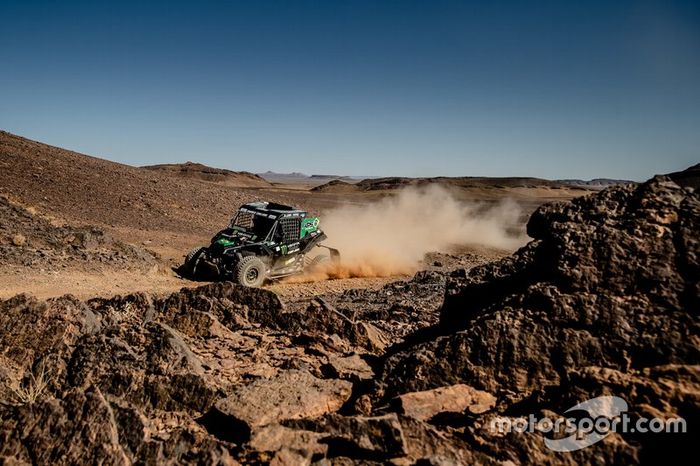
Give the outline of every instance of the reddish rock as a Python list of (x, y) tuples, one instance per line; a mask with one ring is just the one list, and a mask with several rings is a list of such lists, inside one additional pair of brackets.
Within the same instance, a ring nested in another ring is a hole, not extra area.
[(214, 408), (224, 416), (243, 423), (250, 429), (281, 421), (316, 417), (336, 411), (347, 401), (351, 394), (352, 383), (336, 379), (318, 379), (305, 370), (291, 370), (282, 372), (270, 379), (261, 379), (238, 389), (230, 396), (217, 402)]
[(488, 392), (477, 390), (465, 384), (457, 384), (430, 390), (409, 393), (398, 396), (398, 401), (400, 408), (405, 415), (416, 419), (426, 421), (439, 414), (446, 413), (462, 413), (466, 411), (475, 414), (482, 414), (495, 406), (496, 398)]

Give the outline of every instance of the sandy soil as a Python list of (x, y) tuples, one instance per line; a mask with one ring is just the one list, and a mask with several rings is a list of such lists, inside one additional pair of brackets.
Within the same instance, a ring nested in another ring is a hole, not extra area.
[(40, 298), (58, 297), (66, 294), (70, 294), (82, 299), (94, 297), (108, 297), (142, 291), (161, 293), (169, 293), (186, 286), (191, 286), (191, 282), (185, 281), (172, 274), (158, 269), (149, 272), (127, 271), (109, 271), (87, 272), (78, 270), (56, 271), (46, 271), (42, 273), (17, 274), (7, 273), (0, 274), (0, 298), (7, 298), (22, 293), (28, 293)]
[[(5, 299), (21, 293), (29, 293), (41, 299), (61, 296), (68, 294), (84, 299), (95, 297), (108, 297), (139, 292), (148, 292), (162, 294), (172, 293), (184, 287), (198, 286), (207, 282), (193, 282), (180, 277), (170, 270), (158, 268), (146, 272), (132, 271), (110, 271), (88, 272), (76, 270), (58, 271), (47, 271), (35, 273), (15, 273), (4, 271), (0, 275), (0, 299)], [(393, 277), (337, 279), (306, 283), (289, 283), (279, 281), (268, 284), (263, 287), (277, 293), (284, 302), (305, 299), (311, 296), (340, 293), (348, 289), (358, 288), (367, 289), (377, 289), (392, 281), (409, 278), (401, 275)]]

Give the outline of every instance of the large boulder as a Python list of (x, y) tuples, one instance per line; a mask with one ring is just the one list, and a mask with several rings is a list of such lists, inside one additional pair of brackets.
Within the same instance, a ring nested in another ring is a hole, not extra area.
[(489, 393), (474, 389), (466, 384), (458, 384), (419, 392), (413, 392), (400, 395), (397, 398), (398, 409), (407, 416), (422, 421), (427, 421), (439, 415), (462, 414), (466, 412), (474, 414), (480, 414), (487, 411), (495, 406), (496, 398)]
[(566, 203), (544, 205), (533, 214), (528, 224), (528, 232), (535, 239), (511, 257), (469, 271), (456, 271), (448, 281), (445, 303), (441, 311), (439, 337), (397, 353), (387, 359), (382, 384), (389, 395), (463, 382), (488, 391), (508, 390), (524, 394), (545, 385), (557, 384), (571, 369), (593, 365), (623, 370), (666, 364), (700, 362), (700, 323), (697, 311), (700, 307), (700, 196), (660, 176), (639, 186), (619, 186)]
[(237, 439), (247, 439), (253, 430), (266, 425), (283, 421), (317, 417), (339, 410), (349, 398), (352, 391), (352, 383), (337, 379), (318, 379), (305, 370), (287, 370), (270, 379), (261, 379), (239, 388), (231, 395), (215, 403), (213, 412), (209, 413), (207, 423), (214, 426), (221, 434)]
[(108, 332), (84, 336), (77, 344), (67, 367), (64, 383), (65, 388), (86, 388), (95, 384), (105, 393), (124, 398), (142, 407), (193, 412), (205, 412), (219, 395), (216, 385), (204, 372), (200, 359), (194, 355), (180, 334), (165, 324), (158, 322), (148, 322), (142, 327), (111, 327)]
[[(530, 218), (527, 231), (534, 239), (511, 257), (467, 271), (457, 271), (449, 277), (439, 325), (387, 354), (375, 393), (386, 401), (406, 393), (463, 383), (498, 395), (498, 412), (507, 417), (537, 414), (556, 416), (577, 404), (604, 394), (625, 398), (631, 416), (684, 417), (692, 432), (697, 426), (700, 410), (700, 383), (696, 368), (700, 361), (700, 196), (690, 188), (683, 188), (662, 176), (642, 184), (619, 186), (565, 203), (543, 205)], [(557, 453), (548, 448), (541, 433), (494, 434), (487, 427), (491, 412), (473, 420), (462, 419), (471, 426), (465, 440), (493, 457), (518, 463), (534, 461), (543, 464), (576, 464), (594, 459), (601, 464), (621, 462), (655, 462), (665, 457), (687, 454), (694, 448), (689, 434), (639, 436), (628, 432), (609, 435), (604, 441), (575, 452)], [(664, 451), (662, 444), (674, 446)]]

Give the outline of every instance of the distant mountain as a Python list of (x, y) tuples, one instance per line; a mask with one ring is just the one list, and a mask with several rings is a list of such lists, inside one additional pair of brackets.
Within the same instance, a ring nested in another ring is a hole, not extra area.
[(385, 178), (371, 178), (360, 181), (357, 186), (363, 190), (369, 191), (372, 190), (395, 189), (399, 187), (422, 185), (435, 183), (453, 186), (463, 188), (513, 188), (517, 187), (528, 188), (542, 187), (559, 188), (563, 187), (563, 184), (558, 182), (544, 179), (528, 177), (441, 177), (419, 178), (397, 177), (389, 177)]
[(164, 164), (147, 166), (141, 167), (148, 170), (161, 171), (178, 177), (196, 179), (224, 184), (239, 187), (254, 187), (269, 186), (270, 183), (256, 174), (243, 171), (233, 171), (225, 169), (211, 167), (198, 163), (194, 163), (189, 161), (181, 164)]
[(584, 187), (594, 189), (602, 189), (606, 188), (610, 186), (624, 184), (636, 184), (636, 182), (628, 180), (613, 179), (603, 178), (597, 178), (589, 180), (573, 179), (569, 179), (555, 180), (558, 182), (567, 185), (579, 187)]
[(340, 175), (330, 175), (318, 174), (314, 174), (310, 176), (311, 179), (336, 180), (349, 180), (353, 179), (352, 177)]
[(344, 193), (357, 192), (363, 190), (355, 184), (346, 182), (339, 179), (334, 179), (324, 184), (311, 188), (311, 191), (316, 192), (325, 192)]
[(351, 182), (357, 181), (359, 179), (341, 175), (335, 175), (317, 174), (307, 175), (299, 172), (287, 173), (279, 173), (268, 171), (267, 172), (258, 174), (260, 177), (271, 183), (287, 183), (291, 184), (298, 183), (313, 186), (318, 186), (333, 180), (341, 180)]
[(284, 173), (279, 173), (271, 171), (267, 171), (263, 173), (258, 173), (258, 175), (265, 179), (270, 178), (309, 178), (309, 175), (300, 172)]
[(422, 186), (430, 184), (439, 184), (452, 187), (468, 189), (476, 188), (481, 189), (529, 188), (563, 189), (563, 188), (588, 190), (596, 188), (590, 186), (567, 184), (562, 182), (530, 177), (442, 177), (420, 178), (398, 177), (386, 177), (382, 178), (367, 178), (357, 182), (349, 178), (331, 181), (313, 188), (314, 191), (331, 192), (372, 191), (392, 190), (412, 186)]

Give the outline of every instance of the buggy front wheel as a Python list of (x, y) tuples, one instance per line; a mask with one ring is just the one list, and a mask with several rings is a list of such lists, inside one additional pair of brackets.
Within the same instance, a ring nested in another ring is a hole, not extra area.
[(234, 277), (239, 284), (249, 287), (258, 287), (262, 285), (266, 276), (266, 266), (262, 260), (255, 256), (247, 256), (242, 258), (236, 267)]

